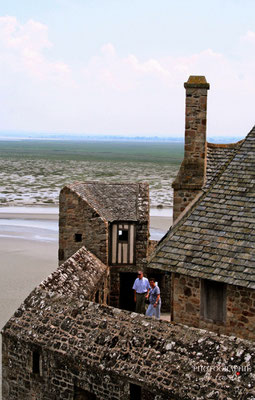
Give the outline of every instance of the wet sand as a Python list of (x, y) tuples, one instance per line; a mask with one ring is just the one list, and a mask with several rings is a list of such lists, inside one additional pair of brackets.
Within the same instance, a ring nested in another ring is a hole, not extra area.
[(0, 252), (1, 256), (0, 269), (0, 319), (0, 327), (1, 329), (10, 317), (34, 288), (37, 285), (53, 271), (57, 266), (57, 252), (58, 242), (41, 242), (19, 239), (1, 238), (0, 243)]
[[(58, 241), (47, 242), (37, 241), (15, 238), (0, 238), (0, 330), (34, 288), (54, 270), (57, 268), (57, 255)], [(1, 336), (0, 338), (0, 399), (2, 398), (1, 393), (1, 385), (2, 381), (1, 374)]]

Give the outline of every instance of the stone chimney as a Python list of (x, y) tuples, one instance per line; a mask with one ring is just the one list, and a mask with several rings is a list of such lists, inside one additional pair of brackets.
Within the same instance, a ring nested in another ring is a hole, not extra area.
[(174, 190), (174, 194), (173, 217), (174, 221), (185, 209), (192, 200), (200, 193), (206, 178), (206, 157), (207, 149), (206, 132), (207, 92), (210, 86), (207, 82), (204, 76), (190, 76), (188, 80), (184, 85), (186, 92), (186, 104), (185, 127), (185, 146), (184, 159), (182, 163), (177, 177), (172, 186)]

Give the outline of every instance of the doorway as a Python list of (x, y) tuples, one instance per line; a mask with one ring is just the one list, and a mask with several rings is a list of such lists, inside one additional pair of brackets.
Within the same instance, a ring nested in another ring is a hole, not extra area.
[(119, 304), (119, 308), (122, 309), (129, 311), (135, 311), (134, 293), (132, 288), (135, 280), (137, 278), (137, 274), (135, 273), (120, 273), (120, 291)]

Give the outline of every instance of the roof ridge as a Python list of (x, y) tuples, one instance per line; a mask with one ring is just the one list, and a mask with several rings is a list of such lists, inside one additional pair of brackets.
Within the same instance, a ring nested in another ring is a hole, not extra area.
[(227, 148), (229, 149), (234, 148), (238, 148), (238, 145), (241, 145), (242, 143), (245, 139), (243, 139), (239, 141), (234, 143), (225, 143), (221, 144), (215, 143), (207, 142), (207, 146), (210, 148)]

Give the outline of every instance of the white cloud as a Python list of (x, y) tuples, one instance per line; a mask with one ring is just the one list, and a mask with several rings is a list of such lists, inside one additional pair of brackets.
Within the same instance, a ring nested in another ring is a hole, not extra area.
[(255, 44), (255, 32), (251, 31), (248, 31), (246, 34), (241, 37), (241, 39), (243, 42), (247, 42), (250, 43)]
[[(184, 130), (184, 101), (185, 95), (183, 85), (190, 75), (205, 75), (211, 86), (208, 98), (208, 126), (210, 134), (244, 134), (253, 123), (253, 89), (255, 85), (255, 59), (249, 55), (250, 51), (243, 46), (241, 51), (236, 43), (237, 58), (231, 58), (212, 49), (205, 49), (197, 53), (184, 57), (168, 57), (143, 60), (136, 54), (128, 54), (120, 56), (112, 43), (107, 43), (81, 67), (54, 59), (54, 47), (50, 40), (47, 26), (31, 19), (22, 25), (15, 17), (0, 17), (0, 110), (1, 130), (5, 129), (64, 132), (127, 134), (149, 134), (182, 135)], [(249, 31), (242, 39), (252, 41), (255, 34)]]
[(49, 49), (53, 46), (48, 37), (48, 30), (47, 26), (31, 19), (26, 24), (20, 24), (15, 17), (8, 17), (0, 17), (0, 60), (2, 60), (9, 65), (9, 69), (17, 72), (18, 70), (21, 72), (43, 80), (52, 80), (65, 82), (66, 80), (70, 82), (70, 69), (64, 62), (50, 62), (44, 54), (45, 50)]

